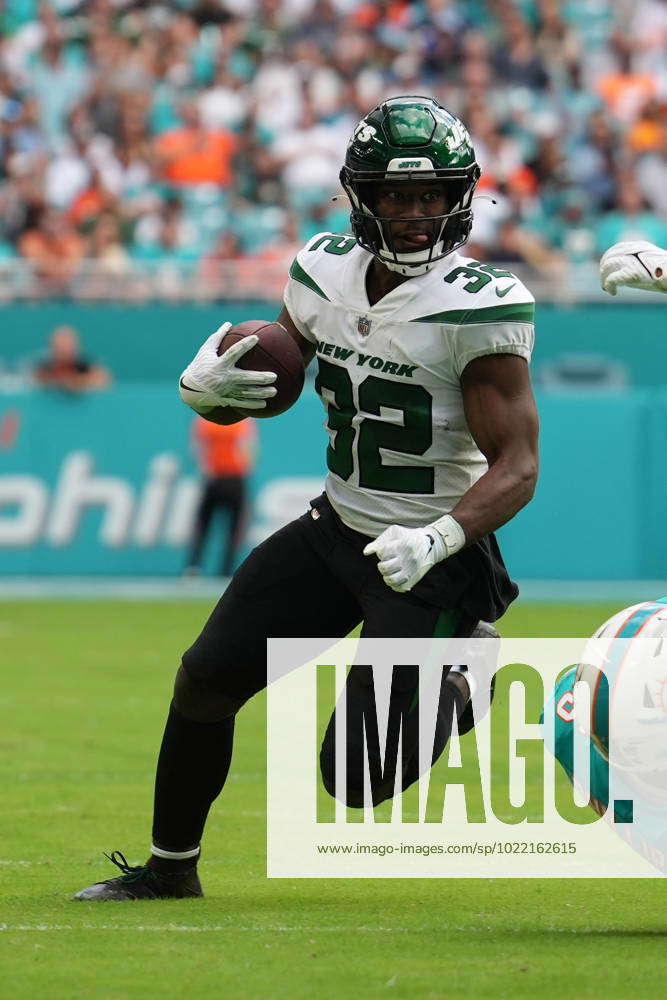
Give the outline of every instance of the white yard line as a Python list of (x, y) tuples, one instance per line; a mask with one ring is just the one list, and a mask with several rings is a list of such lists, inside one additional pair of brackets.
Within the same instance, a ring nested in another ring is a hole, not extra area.
[[(167, 932), (196, 933), (246, 932), (255, 933), (338, 933), (348, 931), (363, 933), (393, 933), (406, 932), (407, 928), (337, 925), (331, 926), (283, 925), (236, 925), (232, 923), (221, 925), (183, 925), (179, 924), (145, 925), (81, 924), (77, 925), (57, 924), (7, 924), (1, 923), (0, 932), (31, 932), (90, 931), (113, 931), (161, 933)], [(463, 931), (469, 928), (455, 928)]]
[(187, 580), (177, 577), (154, 578), (132, 577), (20, 577), (2, 576), (0, 580), (0, 601), (25, 601), (46, 599), (71, 600), (147, 600), (183, 601), (194, 600), (217, 600), (225, 589), (229, 581), (221, 578), (206, 578)]
[[(71, 931), (124, 931), (131, 935), (136, 931), (151, 934), (162, 934), (172, 931), (177, 934), (221, 934), (237, 931), (248, 934), (339, 934), (343, 933), (364, 934), (401, 934), (418, 933), (429, 928), (409, 927), (370, 927), (366, 925), (355, 927), (350, 924), (337, 924), (326, 926), (310, 926), (306, 924), (230, 924), (5, 924), (0, 924), (0, 933)], [(543, 927), (535, 928), (545, 934), (577, 934), (622, 934), (623, 930), (617, 927)], [(490, 925), (474, 924), (467, 925), (441, 923), (438, 930), (469, 934), (495, 933), (503, 929)], [(661, 935), (663, 930), (646, 930), (636, 933), (650, 935)], [(515, 936), (521, 936), (526, 928), (518, 927), (514, 929)]]
[[(23, 601), (47, 599), (70, 600), (162, 600), (167, 601), (216, 600), (226, 588), (228, 580), (213, 578), (187, 580), (177, 577), (152, 578), (148, 577), (5, 577), (0, 577), (0, 601)], [(519, 581), (522, 602), (580, 602), (584, 603), (605, 602), (631, 603), (646, 599), (647, 594), (657, 596), (667, 593), (667, 580), (529, 580)]]
[[(160, 924), (155, 925), (107, 924), (10, 924), (0, 923), (0, 933), (21, 932), (106, 931), (161, 933), (169, 932), (182, 933), (223, 933), (234, 932), (267, 934), (272, 933), (307, 933), (315, 935), (319, 933), (338, 934), (347, 932), (373, 934), (421, 933), (422, 928), (416, 927), (354, 926), (347, 924), (323, 926), (299, 925), (237, 925), (231, 923), (222, 925), (206, 925)], [(623, 929), (609, 926), (599, 927), (550, 927), (536, 928), (544, 934), (583, 935), (592, 935), (624, 933)], [(440, 931), (480, 934), (486, 932), (508, 931), (492, 925), (449, 925), (444, 922), (438, 926)], [(638, 930), (638, 935), (661, 935), (663, 930)], [(525, 928), (517, 927), (513, 932), (517, 937), (525, 933)]]

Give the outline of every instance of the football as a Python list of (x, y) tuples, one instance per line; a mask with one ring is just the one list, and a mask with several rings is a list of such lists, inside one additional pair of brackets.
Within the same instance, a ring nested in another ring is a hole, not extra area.
[[(238, 367), (246, 370), (275, 372), (277, 376), (275, 387), (277, 391), (276, 396), (268, 400), (265, 408), (254, 410), (233, 410), (236, 416), (264, 418), (275, 416), (286, 411), (296, 402), (303, 388), (305, 372), (302, 355), (296, 343), (283, 327), (276, 323), (262, 320), (249, 320), (232, 327), (222, 339), (218, 348), (218, 354), (221, 354), (235, 343), (247, 336), (255, 335), (259, 337), (259, 342), (236, 363)], [(222, 414), (229, 413), (229, 408), (222, 408)], [(211, 419), (211, 414), (207, 414), (207, 418)]]

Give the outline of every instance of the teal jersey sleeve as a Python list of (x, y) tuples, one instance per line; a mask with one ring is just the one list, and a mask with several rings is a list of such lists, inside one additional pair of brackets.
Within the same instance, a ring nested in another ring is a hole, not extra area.
[[(612, 817), (607, 813), (606, 817), (617, 833), (659, 870), (667, 875), (667, 810), (663, 800), (656, 801), (638, 792), (637, 787), (632, 785), (627, 774), (615, 771), (613, 783), (614, 808)], [(573, 783), (574, 759), (574, 688), (576, 669), (571, 669), (561, 677), (555, 687), (553, 695), (547, 702), (541, 717), (541, 722), (551, 714), (554, 719), (553, 744), (550, 732), (545, 732), (545, 742)], [(604, 813), (609, 802), (609, 771), (607, 763), (591, 741), (590, 746), (590, 783), (591, 803), (598, 813)]]
[[(573, 693), (576, 671), (573, 667), (561, 677), (555, 688), (553, 698), (548, 701), (542, 716), (543, 722), (546, 712), (553, 713), (554, 719), (554, 745), (549, 747), (572, 783), (574, 772), (574, 697)], [(598, 811), (605, 812), (609, 799), (609, 784), (608, 765), (591, 740), (589, 761), (590, 773), (590, 791), (592, 799), (599, 803)], [(632, 813), (628, 815), (627, 819), (623, 817), (622, 812), (617, 812), (617, 822), (632, 822)], [(549, 734), (545, 735), (548, 744)]]

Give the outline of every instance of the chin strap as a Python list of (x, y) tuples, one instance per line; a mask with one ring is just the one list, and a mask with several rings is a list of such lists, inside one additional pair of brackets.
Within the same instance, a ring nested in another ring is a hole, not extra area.
[[(431, 259), (421, 262), (410, 263), (408, 259), (414, 256), (423, 254), (427, 251), (418, 251), (414, 254), (391, 254), (387, 249), (385, 257), (385, 252), (380, 251), (379, 256), (384, 266), (390, 270), (408, 276), (417, 276), (427, 273), (435, 266), (437, 260)], [(433, 256), (439, 255), (442, 251), (442, 241), (441, 241), (433, 247)]]
[(376, 220), (382, 248), (378, 251), (378, 255), (382, 262), (388, 269), (406, 276), (417, 276), (427, 273), (431, 270), (443, 252), (444, 243), (442, 237), (447, 219), (445, 218), (441, 224), (438, 238), (432, 246), (424, 250), (418, 250), (411, 253), (399, 253), (389, 248), (386, 241), (381, 222)]

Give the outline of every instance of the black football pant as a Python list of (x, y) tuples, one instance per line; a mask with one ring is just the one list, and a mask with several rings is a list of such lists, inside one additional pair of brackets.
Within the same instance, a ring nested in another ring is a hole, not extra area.
[[(200, 842), (209, 807), (224, 785), (231, 759), (234, 715), (244, 702), (266, 686), (266, 637), (344, 637), (363, 619), (362, 637), (415, 638), (470, 635), (478, 622), (456, 609), (436, 607), (410, 593), (400, 594), (389, 589), (378, 572), (376, 556), (366, 557), (361, 553), (368, 539), (343, 525), (327, 502), (320, 499), (311, 511), (281, 529), (256, 548), (239, 568), (193, 646), (184, 654), (158, 763), (153, 836), (155, 844), (172, 851), (188, 850)], [(453, 685), (442, 683), (434, 759), (442, 752), (449, 736), (454, 711), (462, 712), (464, 701)], [(365, 713), (373, 691), (366, 668), (359, 666), (349, 671), (346, 694), (349, 710)], [(365, 748), (361, 737), (346, 749), (349, 781), (346, 793), (349, 805), (358, 805), (361, 792), (355, 777), (362, 773)], [(333, 793), (335, 752), (333, 716), (324, 738), (320, 760), (325, 787)], [(403, 684), (399, 678), (392, 704), (398, 712), (416, 714), (416, 675)], [(403, 749), (402, 775), (404, 788), (418, 777), (415, 745)], [(372, 787), (375, 802), (394, 794), (391, 775), (378, 773)], [(406, 725), (403, 740), (409, 739), (410, 727)]]
[(197, 511), (188, 561), (188, 566), (198, 568), (201, 564), (203, 550), (216, 509), (228, 513), (229, 521), (227, 527), (226, 541), (220, 565), (220, 575), (229, 576), (232, 572), (235, 556), (241, 541), (246, 503), (245, 477), (222, 476), (208, 478), (205, 483)]

